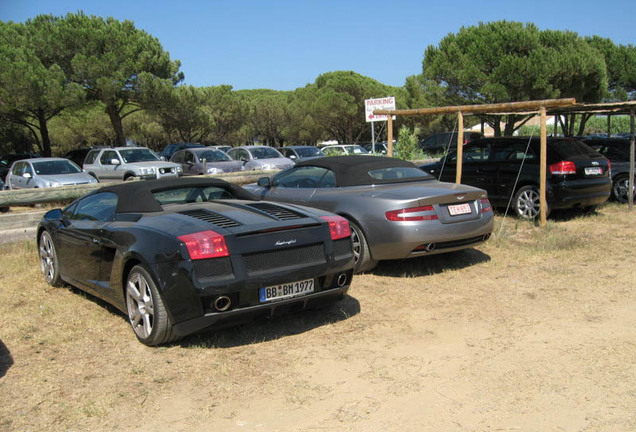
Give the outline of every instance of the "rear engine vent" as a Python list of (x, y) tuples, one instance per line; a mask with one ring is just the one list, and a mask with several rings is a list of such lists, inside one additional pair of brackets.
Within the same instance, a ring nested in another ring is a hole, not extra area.
[(254, 208), (263, 212), (274, 218), (281, 220), (292, 220), (306, 217), (302, 214), (298, 213), (286, 208), (276, 205), (268, 203), (254, 203), (247, 206)]
[(188, 216), (201, 220), (205, 221), (220, 227), (225, 228), (236, 227), (241, 225), (240, 223), (234, 220), (222, 215), (212, 211), (204, 209), (194, 209), (192, 210), (186, 210), (178, 213)]

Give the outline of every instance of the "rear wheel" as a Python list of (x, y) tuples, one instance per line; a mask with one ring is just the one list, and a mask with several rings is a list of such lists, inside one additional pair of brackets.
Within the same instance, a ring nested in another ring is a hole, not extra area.
[(152, 278), (146, 269), (140, 265), (136, 265), (129, 273), (126, 284), (126, 304), (130, 323), (139, 341), (146, 345), (152, 346), (166, 343), (176, 339), (171, 322), (162, 299)]
[(628, 192), (629, 188), (629, 177), (626, 175), (617, 176), (613, 183), (612, 190), (612, 197), (617, 201), (621, 203), (627, 203), (629, 198)]
[(351, 236), (353, 245), (354, 259), (354, 272), (359, 273), (371, 270), (377, 266), (377, 261), (372, 259), (371, 256), (366, 238), (360, 227), (350, 221), (349, 222), (351, 229)]
[(540, 195), (537, 187), (528, 185), (520, 188), (515, 195), (513, 202), (513, 208), (517, 216), (517, 217), (528, 220), (534, 220), (540, 215)]

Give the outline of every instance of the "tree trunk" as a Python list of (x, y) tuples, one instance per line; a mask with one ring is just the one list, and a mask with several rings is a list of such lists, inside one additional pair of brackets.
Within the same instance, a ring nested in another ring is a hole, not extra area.
[(126, 139), (123, 130), (122, 120), (117, 107), (113, 104), (108, 104), (106, 107), (106, 111), (109, 116), (112, 125), (115, 132), (117, 146), (126, 146)]
[(37, 111), (37, 116), (42, 143), (41, 149), (43, 157), (48, 157), (52, 156), (51, 143), (50, 137), (48, 132), (48, 128), (46, 116), (42, 109)]

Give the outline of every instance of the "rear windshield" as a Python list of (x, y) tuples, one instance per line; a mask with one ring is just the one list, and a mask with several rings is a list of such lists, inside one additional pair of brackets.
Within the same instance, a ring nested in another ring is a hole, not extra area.
[(561, 141), (554, 141), (550, 143), (550, 147), (555, 151), (562, 157), (576, 156), (581, 155), (587, 155), (594, 154), (598, 155), (598, 152), (593, 149), (587, 145), (579, 141), (575, 140), (565, 140)]
[(194, 187), (184, 187), (166, 190), (156, 191), (152, 193), (154, 198), (162, 205), (173, 204), (181, 204), (197, 202), (204, 202), (222, 199), (232, 199), (236, 197), (231, 192), (224, 188), (212, 186), (202, 187), (192, 186)]
[(415, 167), (388, 167), (369, 171), (368, 174), (373, 178), (377, 180), (392, 180), (396, 181), (411, 180), (432, 180), (434, 177)]

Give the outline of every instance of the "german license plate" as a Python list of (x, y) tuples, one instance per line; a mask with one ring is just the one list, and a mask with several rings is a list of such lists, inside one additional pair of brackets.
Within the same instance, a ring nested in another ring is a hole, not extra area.
[(448, 206), (448, 210), (450, 215), (453, 216), (465, 214), (469, 214), (471, 213), (471, 209), (470, 204), (466, 203), (462, 203), (464, 204), (460, 204), (450, 205)]
[(586, 175), (602, 175), (603, 173), (603, 168), (601, 167), (585, 167), (585, 169), (584, 171)]
[(259, 299), (261, 303), (281, 300), (294, 297), (301, 296), (314, 292), (314, 280), (312, 279), (265, 287), (259, 289)]

